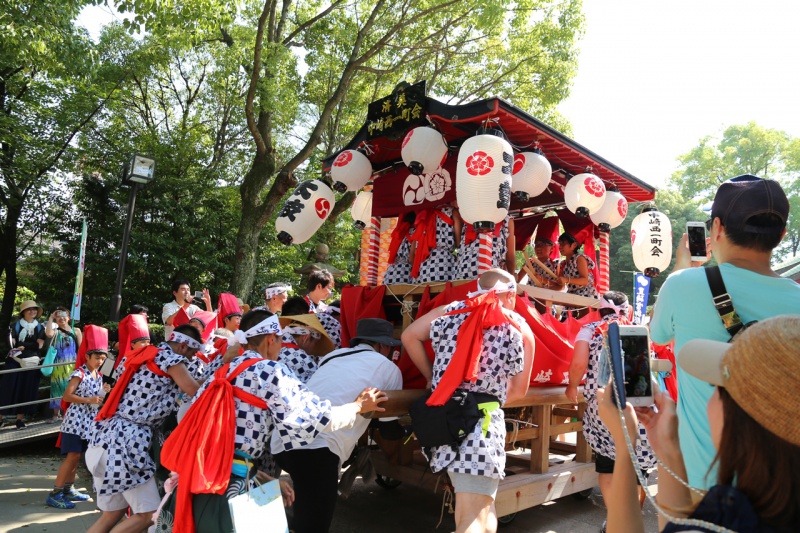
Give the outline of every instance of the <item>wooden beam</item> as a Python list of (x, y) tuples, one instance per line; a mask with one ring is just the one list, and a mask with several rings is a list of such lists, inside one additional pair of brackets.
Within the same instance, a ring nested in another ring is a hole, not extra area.
[(518, 285), (518, 291), (522, 291), (541, 301), (551, 301), (557, 304), (575, 307), (588, 307), (595, 308), (599, 307), (599, 299), (589, 298), (543, 288), (540, 288), (527, 285)]
[(530, 469), (532, 473), (541, 474), (547, 472), (549, 467), (549, 438), (545, 437), (550, 434), (551, 407), (548, 405), (538, 405), (533, 407), (532, 412), (532, 422), (536, 424), (541, 431), (541, 436), (531, 441), (531, 448)]

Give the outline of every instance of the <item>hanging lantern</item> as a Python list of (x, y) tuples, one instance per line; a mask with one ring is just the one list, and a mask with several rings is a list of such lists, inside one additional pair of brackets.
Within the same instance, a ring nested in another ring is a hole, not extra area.
[(300, 183), (285, 202), (276, 221), (277, 239), (285, 245), (305, 243), (320, 227), (330, 214), (335, 202), (334, 194), (329, 185), (321, 180), (308, 180)]
[(598, 211), (604, 203), (606, 190), (604, 184), (600, 178), (593, 174), (589, 173), (583, 173), (574, 176), (568, 180), (564, 192), (564, 196), (567, 208), (579, 217), (584, 218)]
[(669, 267), (672, 257), (672, 230), (669, 218), (654, 207), (650, 206), (646, 208), (633, 220), (631, 228), (631, 236), (632, 254), (636, 268), (644, 273), (646, 277), (654, 278)]
[(464, 221), (472, 224), (477, 232), (492, 231), (495, 224), (503, 221), (507, 215), (510, 202), (513, 153), (511, 145), (506, 141), (498, 130), (479, 130), (477, 135), (466, 140), (459, 151), (457, 168), (456, 193), (460, 214)]
[(351, 214), (356, 228), (360, 230), (364, 229), (370, 221), (372, 214), (373, 192), (369, 191), (362, 191), (357, 196), (351, 208)]
[(552, 172), (552, 166), (539, 149), (532, 152), (524, 152), (516, 154), (514, 161), (512, 180), (512, 190), (517, 200), (524, 202), (528, 201), (530, 197), (536, 197), (545, 191), (550, 183)]
[(411, 174), (418, 175), (432, 173), (441, 167), (446, 159), (448, 148), (441, 133), (430, 127), (417, 127), (408, 132), (402, 143), (401, 155)]
[(592, 222), (597, 225), (600, 232), (609, 232), (612, 228), (616, 228), (625, 220), (628, 210), (628, 202), (615, 186), (607, 189), (604, 203), (599, 210), (591, 215)]
[(372, 165), (369, 159), (361, 151), (349, 149), (341, 152), (335, 159), (331, 167), (331, 176), (334, 182), (333, 187), (337, 192), (343, 193), (347, 191), (357, 191), (364, 187), (369, 180), (372, 174)]

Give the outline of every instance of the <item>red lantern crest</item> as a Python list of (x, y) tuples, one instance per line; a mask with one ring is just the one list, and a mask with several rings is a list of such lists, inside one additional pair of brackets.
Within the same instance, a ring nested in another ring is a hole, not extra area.
[(466, 159), (466, 169), (469, 174), (473, 176), (482, 176), (488, 174), (494, 166), (494, 162), (491, 156), (482, 151), (476, 151)]

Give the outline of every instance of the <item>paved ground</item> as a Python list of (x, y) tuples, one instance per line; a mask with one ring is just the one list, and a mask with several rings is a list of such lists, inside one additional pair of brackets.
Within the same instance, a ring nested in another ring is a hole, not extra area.
[[(0, 450), (0, 531), (25, 533), (44, 532), (70, 533), (85, 532), (98, 515), (92, 502), (79, 503), (74, 510), (62, 511), (44, 506), (47, 491), (51, 489), (61, 459), (54, 447), (54, 438)], [(376, 531), (383, 533), (429, 532), (448, 532), (454, 529), (452, 515), (445, 513), (441, 526), (436, 529), (442, 506), (441, 498), (421, 489), (405, 485), (387, 491), (374, 483), (366, 484), (357, 479), (349, 500), (340, 500), (332, 528), (332, 533), (358, 533)], [(597, 533), (606, 513), (599, 492), (596, 488), (587, 500), (579, 500), (569, 497), (519, 513), (512, 523), (502, 528), (500, 533), (546, 533)], [(648, 532), (657, 532), (655, 512), (648, 502), (644, 510)], [(89, 488), (91, 484), (86, 469), (81, 466), (76, 486)]]

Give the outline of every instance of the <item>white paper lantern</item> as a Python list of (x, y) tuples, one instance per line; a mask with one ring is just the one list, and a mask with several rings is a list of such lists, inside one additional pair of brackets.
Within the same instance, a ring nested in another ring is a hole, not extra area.
[(330, 214), (335, 204), (334, 193), (326, 182), (319, 180), (308, 180), (300, 183), (285, 202), (276, 221), (277, 238), (284, 245), (305, 243), (317, 231)]
[(609, 232), (612, 228), (616, 228), (625, 220), (628, 210), (628, 203), (624, 196), (615, 188), (609, 188), (606, 192), (605, 201), (599, 210), (595, 213), (591, 215), (591, 219), (594, 224), (598, 226), (599, 231), (604, 232)]
[(648, 207), (632, 221), (631, 232), (632, 255), (637, 269), (641, 271), (647, 276), (652, 278), (657, 276), (669, 267), (672, 257), (672, 232), (671, 223), (668, 217), (653, 207)]
[(466, 140), (459, 151), (456, 179), (456, 194), (461, 218), (468, 223), (472, 223), (476, 231), (489, 231), (494, 228), (494, 224), (502, 222), (507, 215), (510, 202), (513, 155), (512, 147), (497, 130), (486, 130)]
[(589, 173), (582, 173), (575, 176), (568, 180), (564, 192), (565, 203), (568, 209), (579, 217), (584, 218), (598, 211), (604, 203), (606, 190), (604, 184), (600, 178), (593, 174)]
[(364, 187), (371, 177), (372, 173), (372, 165), (369, 159), (361, 151), (349, 149), (341, 152), (335, 159), (331, 167), (331, 176), (334, 182), (333, 187), (337, 192), (343, 193), (347, 191), (357, 191)]
[(354, 222), (354, 226), (358, 229), (363, 230), (370, 221), (372, 214), (373, 196), (373, 192), (369, 191), (362, 191), (357, 196), (351, 208), (351, 214)]
[(418, 127), (409, 131), (403, 141), (401, 152), (402, 159), (412, 174), (417, 175), (432, 173), (442, 166), (446, 157), (448, 148), (441, 133), (431, 127)]
[(524, 202), (529, 200), (530, 197), (536, 197), (545, 191), (550, 183), (552, 172), (552, 168), (549, 162), (540, 151), (518, 153), (514, 158), (514, 162), (512, 180), (512, 191), (517, 199)]

